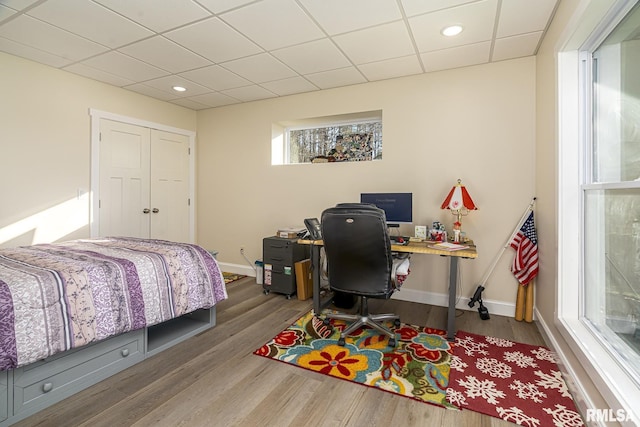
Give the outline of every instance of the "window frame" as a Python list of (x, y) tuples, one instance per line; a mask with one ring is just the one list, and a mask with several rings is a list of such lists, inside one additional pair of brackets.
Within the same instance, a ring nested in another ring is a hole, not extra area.
[(623, 409), (636, 420), (640, 418), (636, 405), (640, 398), (640, 390), (599, 337), (585, 315), (584, 271), (583, 267), (585, 258), (584, 227), (585, 191), (589, 189), (620, 188), (620, 183), (592, 183), (592, 176), (586, 176), (591, 170), (593, 160), (591, 150), (593, 127), (591, 105), (593, 100), (592, 91), (591, 54), (604, 40), (637, 2), (613, 0), (608, 3), (582, 2), (588, 6), (578, 10), (583, 14), (579, 22), (573, 20), (569, 29), (573, 31), (557, 49), (558, 127), (558, 200), (558, 255), (557, 316), (554, 322), (584, 368), (592, 371), (591, 379), (612, 409)]

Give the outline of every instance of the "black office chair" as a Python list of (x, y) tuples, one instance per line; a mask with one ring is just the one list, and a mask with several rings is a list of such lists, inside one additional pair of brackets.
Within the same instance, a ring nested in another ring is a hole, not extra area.
[(368, 310), (368, 298), (388, 299), (395, 290), (394, 281), (392, 275), (393, 259), (384, 211), (372, 205), (349, 203), (326, 209), (322, 214), (321, 225), (327, 263), (329, 286), (333, 291), (360, 296), (359, 314), (327, 313), (324, 321), (329, 324), (329, 319), (338, 319), (351, 322), (341, 334), (337, 344), (344, 345), (346, 336), (362, 326), (369, 326), (389, 337), (389, 345), (394, 347), (396, 343), (395, 334), (378, 322), (393, 320), (396, 326), (400, 325), (399, 315), (391, 314), (371, 315)]

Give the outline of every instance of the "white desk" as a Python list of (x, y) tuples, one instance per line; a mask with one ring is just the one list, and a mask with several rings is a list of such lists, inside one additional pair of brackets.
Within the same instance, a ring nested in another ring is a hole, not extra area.
[[(449, 258), (450, 262), (449, 271), (449, 294), (447, 324), (447, 340), (452, 341), (455, 339), (455, 311), (456, 289), (458, 269), (458, 259), (463, 258), (472, 259), (477, 258), (477, 251), (473, 242), (468, 243), (469, 247), (468, 249), (453, 251), (441, 250), (430, 247), (435, 242), (411, 242), (407, 245), (398, 245), (392, 244), (391, 250), (395, 252), (400, 252), (418, 254), (437, 255)], [(319, 315), (324, 307), (330, 303), (331, 299), (322, 301), (320, 293), (320, 249), (323, 245), (323, 240), (299, 240), (298, 243), (311, 245), (311, 256), (313, 271), (313, 307), (315, 315)]]

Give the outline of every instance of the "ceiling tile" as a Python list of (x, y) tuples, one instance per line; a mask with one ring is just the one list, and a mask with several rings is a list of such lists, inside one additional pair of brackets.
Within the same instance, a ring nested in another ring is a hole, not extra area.
[(194, 110), (199, 110), (206, 109), (210, 108), (210, 106), (195, 101), (191, 99), (184, 98), (180, 98), (180, 99), (171, 100), (170, 102), (174, 104), (178, 105)]
[(255, 83), (260, 83), (277, 80), (295, 76), (295, 72), (270, 55), (265, 53), (220, 64), (225, 68)]
[(76, 61), (104, 52), (108, 48), (80, 37), (26, 15), (22, 15), (0, 26), (0, 36), (14, 41), (72, 61)]
[(405, 11), (406, 16), (410, 17), (415, 15), (427, 13), (445, 9), (468, 3), (472, 3), (479, 0), (401, 0), (403, 8)]
[(28, 15), (35, 17), (58, 27), (64, 28), (73, 33), (109, 47), (115, 48), (154, 34), (153, 32), (89, 0), (49, 0), (28, 11)]
[(134, 81), (93, 68), (80, 63), (76, 63), (64, 68), (64, 70), (96, 80), (120, 87), (133, 84), (136, 82)]
[(228, 96), (218, 92), (210, 93), (192, 97), (185, 99), (190, 99), (196, 102), (213, 107), (217, 107), (227, 105), (236, 104), (240, 102), (239, 100)]
[(8, 18), (16, 13), (16, 11), (15, 10), (4, 6), (0, 4), (0, 21), (2, 21)]
[(304, 76), (314, 84), (322, 89), (325, 89), (362, 83), (366, 82), (366, 80), (356, 68), (352, 67), (346, 67), (346, 68), (311, 74)]
[(414, 49), (406, 27), (402, 21), (386, 24), (333, 37), (336, 43), (355, 64), (360, 64), (404, 56), (414, 53)]
[(83, 62), (85, 65), (135, 81), (144, 81), (160, 77), (169, 74), (165, 71), (128, 56), (115, 51), (113, 51), (89, 59)]
[(280, 96), (282, 96), (318, 90), (318, 88), (307, 80), (301, 77), (292, 77), (292, 78), (270, 82), (264, 83), (261, 85), (268, 90)]
[(251, 82), (217, 65), (215, 65), (181, 73), (180, 75), (189, 80), (214, 90), (221, 90), (250, 85)]
[(497, 61), (516, 58), (533, 55), (538, 47), (538, 44), (542, 35), (542, 31), (536, 33), (532, 33), (498, 39), (495, 41), (492, 56), (492, 60)]
[(277, 96), (277, 95), (260, 86), (256, 85), (241, 87), (227, 90), (220, 92), (222, 93), (245, 102), (258, 100), (263, 99), (271, 98)]
[(401, 19), (402, 16), (398, 7), (396, 0), (351, 0), (347, 1), (343, 0), (300, 0), (304, 7), (309, 11), (319, 24), (328, 34), (332, 35), (339, 34)]
[(151, 87), (141, 83), (130, 85), (123, 88), (129, 90), (148, 96), (165, 101), (169, 101), (175, 98), (174, 97), (173, 94)]
[(186, 24), (212, 15), (209, 12), (191, 0), (164, 0), (160, 1), (156, 0), (93, 0), (156, 32), (163, 32)]
[(256, 0), (198, 0), (201, 5), (205, 7), (210, 11), (217, 14), (242, 6), (246, 4), (254, 2)]
[(488, 41), (475, 44), (456, 47), (448, 49), (425, 53), (421, 54), (421, 56), (424, 66), (427, 71), (435, 71), (481, 64), (489, 62), (491, 43)]
[(400, 77), (410, 75), (419, 74), (423, 72), (422, 67), (416, 55), (411, 55), (409, 56), (382, 61), (359, 65), (358, 67), (369, 81), (373, 81)]
[(2, 4), (15, 10), (22, 10), (41, 0), (2, 0)]
[(119, 51), (133, 57), (135, 57), (159, 68), (175, 73), (211, 65), (211, 62), (204, 58), (161, 36), (157, 36), (133, 44), (120, 49)]
[(210, 60), (217, 63), (235, 59), (255, 54), (263, 51), (261, 48), (217, 18), (211, 18), (204, 21), (199, 22), (165, 34), (164, 36)]
[(326, 71), (332, 69), (342, 68), (351, 65), (349, 61), (329, 39), (322, 39), (274, 51), (273, 50), (272, 54), (297, 72), (303, 74), (308, 74), (314, 72)]
[[(205, 93), (211, 92), (211, 89), (204, 87), (177, 75), (170, 75), (172, 76), (167, 76), (145, 81), (145, 85), (173, 94), (173, 98), (183, 98), (198, 95)], [(181, 86), (187, 89), (185, 92), (178, 92), (171, 89), (175, 86)]]
[[(478, 2), (467, 4), (453, 8), (414, 17), (408, 20), (420, 53), (491, 40), (494, 30), (497, 6), (497, 0), (484, 0)], [(443, 28), (453, 24), (461, 24), (464, 28), (461, 34), (453, 37), (445, 37), (440, 33)]]
[(324, 37), (325, 35), (294, 0), (264, 0), (221, 15), (221, 18), (263, 48), (267, 50), (271, 50), (306, 42)]
[[(38, 62), (102, 82), (195, 109), (209, 108), (253, 100), (331, 88), (533, 55), (546, 31), (560, 0), (0, 0), (0, 51)], [(464, 30), (458, 37), (446, 38), (440, 35), (441, 28), (453, 23), (463, 24)], [(192, 90), (178, 95), (168, 88), (178, 81)]]
[(540, 31), (544, 30), (551, 19), (557, 0), (535, 0), (535, 2), (528, 0), (510, 0), (502, 2), (499, 18), (499, 22), (496, 36), (499, 38), (514, 35)]
[(2, 37), (0, 37), (0, 51), (24, 58), (54, 67), (62, 67), (72, 62), (71, 60), (57, 56), (29, 46), (24, 45)]

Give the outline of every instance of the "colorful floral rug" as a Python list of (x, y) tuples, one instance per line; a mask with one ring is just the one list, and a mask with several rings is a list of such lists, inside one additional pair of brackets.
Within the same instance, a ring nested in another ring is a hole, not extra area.
[(458, 331), (451, 360), (451, 370), (447, 392), (447, 400), (453, 405), (485, 414), (527, 427), (562, 426), (580, 426), (584, 425), (559, 370), (553, 353), (545, 347), (518, 343), (507, 340)]
[(225, 283), (226, 284), (239, 280), (245, 277), (247, 276), (245, 275), (238, 274), (226, 272), (222, 272)]
[(309, 312), (256, 351), (255, 354), (342, 379), (351, 381), (428, 403), (453, 408), (446, 400), (446, 393), (452, 349), (445, 337), (445, 331), (404, 324), (395, 329), (392, 324), (386, 325), (395, 330), (397, 343), (395, 348), (388, 347), (388, 338), (369, 328), (361, 328), (346, 339), (345, 347), (337, 345), (340, 331), (345, 329), (345, 321), (331, 320), (331, 327), (325, 326), (322, 321)]

